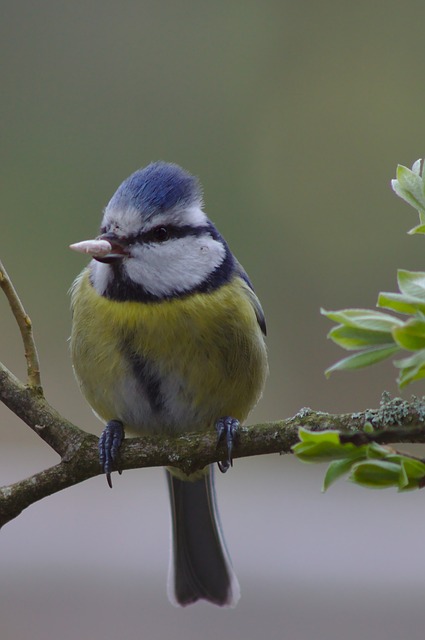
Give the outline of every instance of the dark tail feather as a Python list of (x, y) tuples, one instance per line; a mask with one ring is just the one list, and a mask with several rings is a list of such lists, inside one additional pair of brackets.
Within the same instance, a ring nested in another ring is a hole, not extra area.
[(172, 555), (170, 563), (169, 590), (170, 601), (183, 607), (200, 599), (204, 599), (217, 605), (230, 607), (235, 606), (239, 598), (239, 584), (233, 571), (221, 533), (218, 518), (213, 481), (213, 470), (211, 466), (207, 473), (197, 481), (184, 481), (174, 476), (167, 469), (167, 476), (171, 501), (172, 529)]

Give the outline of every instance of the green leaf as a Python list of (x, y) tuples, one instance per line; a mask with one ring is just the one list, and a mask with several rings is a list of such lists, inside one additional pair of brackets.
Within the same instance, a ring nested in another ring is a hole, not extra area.
[(398, 482), (398, 487), (399, 491), (407, 490), (409, 486), (409, 484), (412, 489), (412, 484), (417, 484), (417, 480), (409, 480), (406, 468), (400, 460), (400, 470)]
[(377, 347), (371, 348), (350, 356), (339, 361), (330, 367), (325, 371), (325, 375), (328, 376), (334, 371), (347, 370), (353, 370), (372, 365), (390, 357), (398, 351), (399, 347), (396, 345), (391, 345), (389, 346)]
[(376, 345), (385, 345), (390, 346), (395, 344), (391, 333), (387, 332), (375, 331), (340, 325), (330, 330), (327, 337), (331, 339), (338, 345), (347, 350), (357, 350)]
[(403, 294), (387, 292), (380, 292), (378, 299), (378, 306), (381, 307), (390, 309), (399, 313), (413, 315), (418, 311), (425, 312), (425, 301), (409, 296)]
[(335, 460), (330, 463), (326, 472), (323, 482), (322, 491), (325, 492), (331, 485), (342, 476), (349, 472), (353, 464), (353, 458), (347, 458), (345, 459)]
[(327, 311), (322, 308), (320, 313), (329, 319), (342, 325), (373, 331), (386, 332), (391, 332), (394, 326), (403, 323), (400, 319), (382, 312), (366, 309), (346, 309), (335, 311)]
[(298, 432), (300, 442), (292, 447), (293, 452), (301, 461), (311, 463), (317, 463), (332, 460), (350, 457), (353, 459), (365, 455), (361, 447), (357, 447), (351, 443), (341, 444), (339, 432), (334, 430), (328, 430), (320, 432), (312, 432), (301, 427)]
[(419, 484), (425, 477), (425, 464), (419, 460), (411, 458), (403, 457), (401, 463), (402, 475), (400, 479), (399, 486), (400, 491), (412, 490), (413, 489), (418, 488)]
[(396, 179), (391, 181), (392, 187), (396, 194), (420, 212), (425, 210), (425, 201), (422, 178), (419, 174), (420, 170), (420, 161), (416, 161), (411, 170), (402, 165), (398, 165), (396, 175)]
[(425, 377), (425, 349), (423, 349), (411, 355), (411, 356), (394, 361), (394, 365), (401, 370), (398, 380), (398, 383), (401, 389), (413, 381), (421, 379)]
[(417, 351), (425, 349), (425, 321), (414, 318), (409, 320), (402, 326), (394, 327), (393, 334), (394, 339), (399, 346), (405, 349), (413, 351)]
[(425, 348), (407, 357), (394, 361), (394, 365), (398, 368), (420, 368), (425, 365)]
[(400, 360), (395, 360), (394, 365), (399, 369), (401, 369), (398, 379), (398, 383), (401, 389), (415, 380), (420, 380), (425, 377), (425, 348), (420, 351), (418, 351), (407, 358), (403, 358)]
[(374, 488), (384, 488), (392, 486), (396, 486), (401, 491), (411, 490), (419, 487), (425, 476), (425, 464), (421, 461), (417, 459), (408, 457), (397, 453), (388, 455), (388, 449), (386, 449), (386, 458), (382, 459), (356, 462), (353, 466), (349, 479), (354, 482), (363, 486)]
[(419, 459), (406, 456), (400, 453), (394, 453), (387, 456), (387, 461), (400, 465), (400, 472), (398, 484), (399, 491), (406, 491), (418, 488), (425, 477), (425, 464)]
[(425, 463), (420, 460), (404, 456), (401, 461), (404, 467), (408, 477), (411, 479), (415, 479), (419, 480), (425, 477)]
[(298, 436), (301, 442), (312, 443), (317, 443), (321, 441), (339, 445), (340, 443), (339, 431), (330, 429), (322, 431), (313, 431), (304, 427), (300, 427), (298, 431)]
[(400, 291), (406, 295), (425, 303), (425, 272), (414, 272), (400, 269), (397, 273), (397, 278)]
[(420, 368), (413, 368), (403, 369), (400, 374), (397, 380), (399, 387), (402, 389), (412, 382), (425, 378), (425, 367)]
[(349, 479), (351, 481), (362, 486), (372, 488), (385, 488), (393, 486), (398, 486), (401, 469), (401, 465), (385, 460), (370, 460), (368, 461), (362, 461), (354, 464)]
[[(425, 234), (425, 225), (423, 222), (415, 227), (409, 230), (408, 233), (409, 235), (420, 234)], [(425, 214), (421, 214), (424, 215), (425, 218)]]
[(423, 160), (421, 159), (417, 159), (413, 164), (411, 169), (413, 173), (416, 173), (419, 177), (421, 174), (421, 169)]
[(389, 455), (392, 455), (388, 446), (382, 445), (375, 442), (371, 442), (371, 443), (367, 445), (366, 452), (365, 451), (367, 459), (379, 459), (388, 458)]

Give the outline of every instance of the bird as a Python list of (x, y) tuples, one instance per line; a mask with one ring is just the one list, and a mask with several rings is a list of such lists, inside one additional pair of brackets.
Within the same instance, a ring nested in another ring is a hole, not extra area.
[[(70, 343), (73, 369), (82, 394), (105, 426), (99, 441), (100, 462), (111, 487), (111, 472), (115, 470), (120, 445), (125, 434), (166, 436), (213, 430), (227, 445), (227, 458), (218, 464), (223, 473), (230, 467), (239, 427), (262, 395), (268, 370), (264, 313), (248, 276), (205, 211), (202, 188), (199, 179), (176, 164), (158, 161), (138, 170), (122, 182), (104, 210), (99, 236), (73, 244), (69, 247), (92, 258), (71, 287), (72, 328)], [(171, 506), (172, 536), (168, 585), (168, 597), (175, 606), (185, 606), (202, 600), (224, 607), (234, 607), (240, 596), (240, 589), (224, 540), (218, 515), (214, 484), (214, 468), (210, 466), (188, 476), (176, 467), (166, 467)]]

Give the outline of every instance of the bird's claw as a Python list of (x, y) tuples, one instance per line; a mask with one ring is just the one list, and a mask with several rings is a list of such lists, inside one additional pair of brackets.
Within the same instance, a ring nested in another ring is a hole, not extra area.
[(99, 453), (99, 460), (103, 471), (106, 475), (106, 477), (109, 487), (112, 488), (111, 472), (118, 457), (120, 447), (124, 438), (124, 431), (122, 423), (117, 420), (111, 420), (106, 425), (99, 439), (98, 447)]
[(240, 424), (238, 419), (228, 416), (226, 416), (219, 419), (216, 424), (217, 438), (218, 443), (225, 440), (227, 451), (227, 457), (225, 460), (217, 462), (220, 472), (225, 473), (233, 464), (233, 449), (237, 439), (237, 435)]

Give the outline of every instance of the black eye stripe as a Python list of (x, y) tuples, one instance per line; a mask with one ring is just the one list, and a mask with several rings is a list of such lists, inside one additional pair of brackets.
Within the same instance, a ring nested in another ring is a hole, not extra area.
[(200, 236), (210, 232), (210, 229), (206, 226), (198, 227), (194, 227), (187, 225), (183, 226), (167, 225), (160, 225), (148, 231), (129, 238), (130, 242), (155, 243), (159, 243), (171, 239), (181, 238), (191, 236)]

